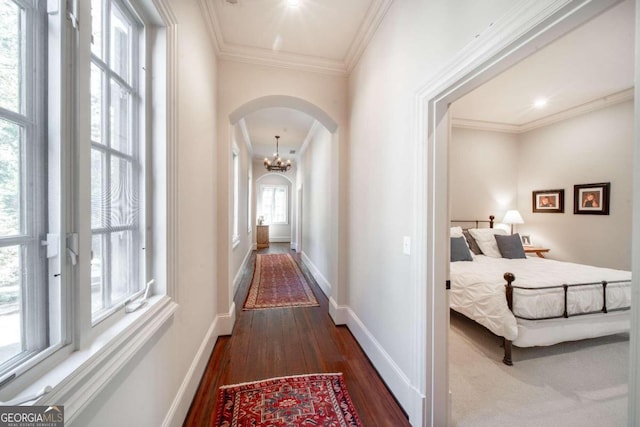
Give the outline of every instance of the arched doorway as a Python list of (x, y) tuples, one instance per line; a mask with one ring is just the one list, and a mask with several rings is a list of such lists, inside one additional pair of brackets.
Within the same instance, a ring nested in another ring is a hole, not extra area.
[[(305, 200), (291, 204), (295, 225), (303, 221), (297, 218), (302, 209), (295, 207), (304, 206), (318, 190), (318, 183), (324, 182), (324, 189), (328, 194), (324, 203), (316, 203), (316, 209), (304, 209), (306, 218), (318, 209), (326, 209), (326, 215), (319, 216), (320, 220), (304, 220), (304, 225), (316, 225), (322, 221), (323, 227), (312, 229), (293, 226), (292, 237), (296, 236), (296, 249), (302, 253), (302, 258), (330, 301), (329, 311), (336, 324), (343, 324), (347, 320), (340, 307), (345, 292), (341, 285), (346, 274), (345, 249), (344, 223), (346, 223), (346, 207), (344, 203), (346, 186), (341, 184), (344, 175), (339, 172), (345, 168), (346, 157), (339, 141), (342, 136), (336, 121), (321, 108), (301, 98), (283, 95), (268, 95), (251, 100), (234, 109), (228, 116), (226, 143), (231, 157), (238, 153), (242, 157), (243, 141), (247, 143), (252, 171), (253, 209), (247, 209), (256, 214), (257, 183), (263, 169), (260, 158), (254, 160), (247, 130), (238, 129), (246, 126), (245, 119), (255, 113), (268, 109), (291, 109), (305, 114), (313, 118), (314, 124), (305, 143), (309, 146), (304, 148), (304, 158), (295, 161), (304, 168), (301, 181), (299, 169), (297, 178), (287, 177), (293, 183), (290, 194), (294, 201), (299, 194), (304, 194)], [(219, 197), (221, 217), (217, 223), (221, 231), (227, 230), (227, 241), (218, 243), (220, 264), (228, 266), (220, 274), (221, 282), (229, 285), (219, 287), (219, 305), (230, 307), (230, 314), (235, 309), (233, 305), (234, 278), (238, 277), (240, 254), (234, 252), (234, 237), (232, 228), (234, 223), (234, 175), (232, 166), (220, 174), (219, 188), (229, 188), (228, 192)], [(310, 163), (307, 158), (315, 145), (322, 145), (326, 167)], [(317, 238), (304, 239), (306, 246), (298, 244), (296, 231), (302, 229), (302, 233), (316, 233)], [(255, 218), (247, 218), (251, 227), (255, 228)], [(320, 177), (312, 173), (320, 170), (325, 174)], [(320, 246), (312, 247), (312, 243), (320, 239)], [(317, 185), (309, 185), (308, 180), (313, 180)], [(305, 193), (300, 191), (304, 182)]]

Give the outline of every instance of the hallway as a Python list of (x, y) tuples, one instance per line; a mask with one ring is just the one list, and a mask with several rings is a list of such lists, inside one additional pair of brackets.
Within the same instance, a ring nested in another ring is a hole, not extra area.
[[(349, 331), (345, 326), (335, 326), (328, 314), (328, 301), (296, 254), (290, 252), (299, 264), (320, 304), (320, 307), (269, 309), (265, 310), (243, 311), (242, 307), (252, 280), (256, 252), (253, 251), (235, 297), (237, 317), (233, 335), (220, 337), (216, 343), (184, 424), (186, 426), (208, 426), (215, 409), (217, 390), (219, 386), (290, 375), (342, 372), (353, 402), (364, 426), (410, 426), (407, 418)], [(289, 243), (271, 243), (270, 248), (262, 249), (258, 253), (289, 253)]]

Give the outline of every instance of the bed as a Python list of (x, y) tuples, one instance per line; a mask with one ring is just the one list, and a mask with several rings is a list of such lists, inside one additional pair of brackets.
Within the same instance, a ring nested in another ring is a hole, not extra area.
[[(488, 221), (471, 221), (471, 228), (464, 229), (460, 226), (451, 228), (452, 261), (450, 265), (450, 307), (484, 326), (504, 339), (504, 363), (512, 366), (512, 346), (526, 347), (551, 345), (566, 341), (578, 340), (628, 332), (630, 323), (631, 272), (558, 261), (524, 254), (517, 234), (512, 236), (503, 231), (493, 228), (493, 217)], [(469, 255), (459, 255), (456, 251), (464, 252), (463, 243), (469, 251)], [(469, 221), (451, 221), (455, 223), (469, 223)]]

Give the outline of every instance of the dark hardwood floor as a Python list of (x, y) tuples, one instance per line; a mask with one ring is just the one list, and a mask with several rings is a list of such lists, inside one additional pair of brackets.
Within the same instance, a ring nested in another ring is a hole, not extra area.
[(328, 301), (295, 252), (289, 250), (289, 244), (272, 244), (269, 248), (260, 250), (259, 253), (275, 253), (290, 252), (299, 264), (320, 304), (320, 307), (290, 308), (244, 311), (242, 307), (251, 282), (255, 261), (255, 252), (251, 255), (235, 298), (237, 317), (232, 336), (220, 337), (217, 341), (183, 426), (209, 426), (215, 410), (218, 386), (228, 385), (275, 377), (304, 374), (342, 372), (350, 395), (364, 426), (398, 427), (410, 425), (405, 415), (349, 331), (345, 326), (335, 326), (328, 313)]

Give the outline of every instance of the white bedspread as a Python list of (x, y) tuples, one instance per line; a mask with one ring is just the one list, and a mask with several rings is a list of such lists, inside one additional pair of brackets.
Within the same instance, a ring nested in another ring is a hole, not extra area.
[[(450, 298), (450, 306), (455, 310), (478, 322), (496, 334), (514, 341), (518, 335), (517, 320), (506, 303), (504, 272), (511, 272), (516, 276), (513, 286), (540, 287), (557, 285), (606, 281), (625, 280), (625, 283), (607, 285), (607, 309), (612, 309), (630, 306), (631, 295), (630, 290), (631, 272), (564, 262), (534, 257), (523, 259), (513, 259), (495, 258), (479, 255), (470, 262), (452, 262), (450, 272), (451, 285)], [(564, 289), (542, 289), (533, 291), (514, 289), (514, 313), (519, 316), (530, 318), (561, 316), (564, 310)], [(603, 305), (602, 285), (597, 285), (568, 289), (568, 315), (601, 310)]]

